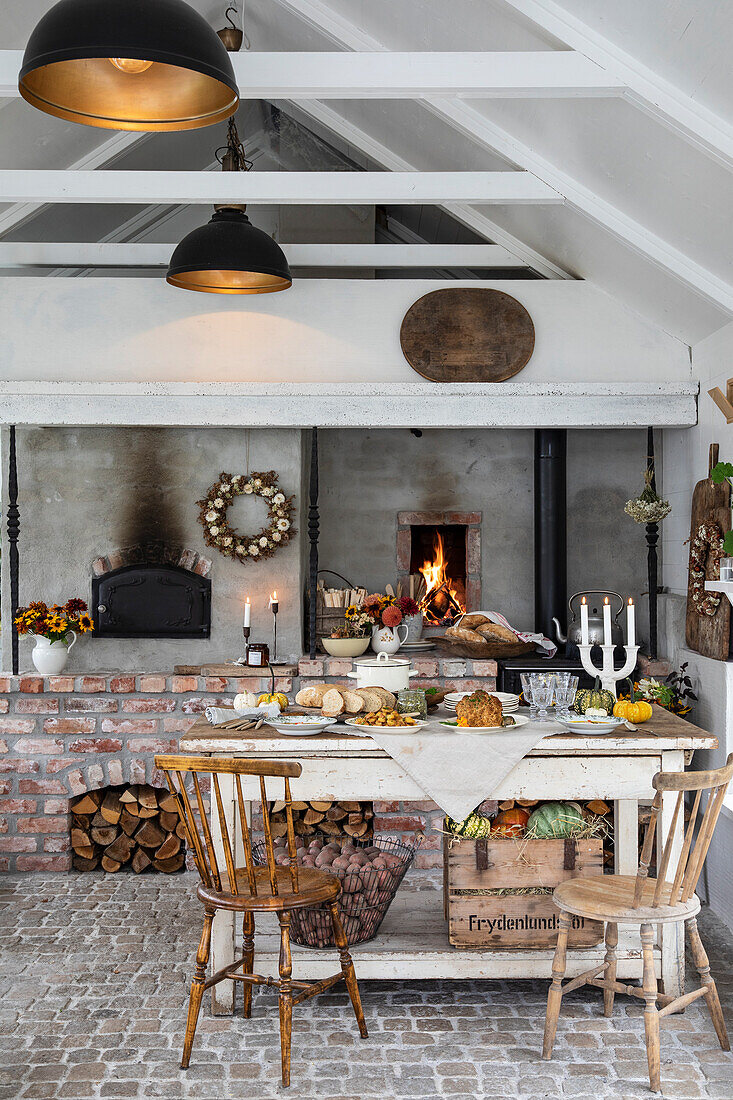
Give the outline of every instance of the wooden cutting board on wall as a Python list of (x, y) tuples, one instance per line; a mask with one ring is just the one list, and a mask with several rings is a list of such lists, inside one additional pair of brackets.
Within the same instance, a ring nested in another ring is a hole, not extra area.
[[(686, 615), (686, 643), (689, 648), (707, 657), (718, 660), (727, 660), (730, 648), (730, 627), (731, 605), (727, 597), (723, 596), (715, 614), (711, 616), (697, 614), (693, 600), (688, 566), (688, 589)], [(690, 546), (701, 524), (717, 523), (723, 533), (731, 529), (730, 488), (727, 482), (717, 485), (708, 477), (696, 484), (693, 494), (691, 509)], [(711, 444), (709, 458), (709, 472), (718, 460), (718, 444)], [(707, 580), (718, 579), (718, 566), (709, 562), (706, 571)]]
[(477, 287), (456, 287), (432, 291), (417, 300), (406, 313), (401, 326), (400, 337), (403, 354), (412, 368), (426, 379), (436, 382), (501, 382), (523, 370), (533, 353), (535, 338), (534, 326), (528, 311), (519, 301), (502, 291)]

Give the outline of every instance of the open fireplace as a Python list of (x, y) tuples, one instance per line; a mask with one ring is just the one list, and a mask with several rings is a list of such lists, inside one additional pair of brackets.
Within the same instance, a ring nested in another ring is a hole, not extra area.
[(421, 608), (426, 626), (447, 626), (467, 609), (479, 609), (481, 597), (481, 513), (446, 512), (398, 512), (397, 549), (397, 576), (404, 591), (412, 594)]

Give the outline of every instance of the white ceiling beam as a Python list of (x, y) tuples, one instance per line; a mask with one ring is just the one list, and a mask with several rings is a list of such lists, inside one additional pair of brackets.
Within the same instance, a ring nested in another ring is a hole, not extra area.
[[(733, 313), (733, 287), (606, 201), (497, 125), (469, 104), (457, 99), (424, 99), (422, 106), (466, 135), (474, 142), (482, 144), (554, 188), (570, 206), (599, 225), (637, 253), (694, 290), (713, 304)], [(345, 49), (386, 51), (384, 44), (352, 24), (319, 0), (276, 0), (279, 5), (292, 12)]]
[[(103, 141), (91, 151), (69, 165), (69, 170), (95, 170), (111, 164), (124, 155), (132, 146), (150, 138), (151, 134), (143, 132), (127, 132), (121, 131)], [(0, 236), (5, 235), (29, 218), (38, 213), (41, 204), (27, 203), (17, 203), (0, 213)]]
[[(242, 99), (367, 99), (415, 99), (440, 96), (518, 98), (547, 97), (591, 97), (623, 94), (624, 84), (616, 78), (610, 78), (603, 68), (583, 55), (570, 51), (497, 52), (400, 52), (381, 54), (370, 52), (353, 55), (349, 58), (334, 52), (245, 52), (231, 55)], [(0, 96), (18, 96), (17, 76), (22, 60), (22, 51), (2, 50), (0, 54)]]
[[(319, 123), (326, 129), (358, 149), (376, 163), (393, 172), (417, 170), (415, 166), (336, 112), (328, 104), (313, 101), (292, 107), (286, 106), (291, 114)], [(479, 234), (503, 246), (519, 260), (549, 279), (573, 279), (570, 273), (520, 240), (486, 215), (484, 211), (464, 204), (443, 201), (439, 206), (457, 220)]]
[(521, 14), (572, 49), (584, 55), (626, 86), (625, 97), (637, 107), (729, 169), (733, 168), (733, 127), (724, 119), (696, 101), (568, 11), (554, 0), (502, 0), (508, 7)]
[(322, 205), (438, 204), (447, 201), (471, 203), (510, 204), (561, 203), (562, 199), (553, 188), (526, 172), (261, 172), (113, 171), (0, 170), (0, 202), (155, 204), (205, 204), (224, 203)]
[[(331, 267), (428, 268), (441, 267), (494, 268), (522, 268), (527, 266), (500, 246), (473, 244), (297, 244), (281, 244), (292, 267)], [(113, 267), (166, 267), (176, 245), (163, 243), (39, 242), (0, 242), (0, 268), (36, 266)]]

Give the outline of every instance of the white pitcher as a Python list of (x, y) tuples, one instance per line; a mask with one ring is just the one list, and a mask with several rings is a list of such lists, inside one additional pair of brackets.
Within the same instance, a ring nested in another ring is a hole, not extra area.
[[(375, 625), (372, 630), (371, 647), (374, 652), (378, 653), (383, 652), (389, 654), (395, 653), (406, 639), (408, 632), (407, 627), (403, 624), (399, 624), (396, 628), (392, 628), (382, 625)], [(400, 637), (399, 630), (404, 630), (404, 636)]]
[[(62, 672), (66, 664), (70, 648), (74, 645), (77, 639), (76, 633), (72, 630), (67, 633), (66, 638), (54, 641), (38, 635), (34, 635), (35, 643), (31, 656), (36, 669), (41, 675), (57, 675)], [(69, 635), (73, 635), (72, 641), (68, 641)]]

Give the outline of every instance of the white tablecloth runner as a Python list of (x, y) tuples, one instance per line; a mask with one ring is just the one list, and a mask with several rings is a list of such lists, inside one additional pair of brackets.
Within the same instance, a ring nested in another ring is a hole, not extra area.
[(426, 726), (416, 731), (368, 727), (369, 736), (413, 778), (422, 789), (449, 816), (461, 822), (482, 801), (493, 797), (493, 793), (514, 768), (543, 738), (562, 731), (555, 722), (532, 722), (517, 728), (510, 727), (496, 733), (472, 733), (469, 729), (451, 730), (440, 725), (440, 717), (449, 717), (441, 711), (438, 718), (430, 717)]

